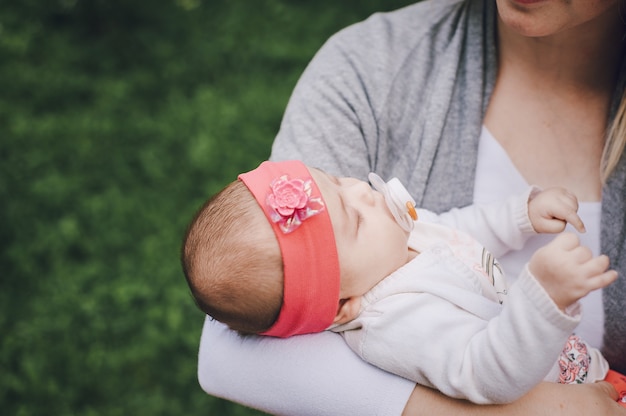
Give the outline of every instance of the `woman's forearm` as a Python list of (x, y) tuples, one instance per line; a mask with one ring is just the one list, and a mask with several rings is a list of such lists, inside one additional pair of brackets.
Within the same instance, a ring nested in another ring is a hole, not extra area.
[(285, 339), (262, 337), (241, 337), (221, 324), (207, 319), (204, 326), (199, 352), (198, 375), (201, 386), (209, 394), (228, 399), (273, 414), (295, 415), (346, 414), (375, 414), (400, 415), (415, 384), (379, 369), (364, 362), (351, 351), (340, 335), (328, 332)]
[(445, 416), (453, 414), (468, 416), (585, 416), (593, 415), (614, 416), (626, 416), (626, 409), (616, 403), (617, 393), (611, 385), (605, 382), (590, 384), (566, 385), (554, 383), (542, 382), (525, 396), (513, 403), (502, 405), (476, 405), (467, 401), (448, 398), (436, 390), (420, 386), (415, 387), (403, 412), (403, 416)]

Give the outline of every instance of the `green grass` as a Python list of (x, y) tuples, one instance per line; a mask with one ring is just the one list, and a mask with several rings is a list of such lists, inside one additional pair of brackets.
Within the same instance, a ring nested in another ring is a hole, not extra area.
[(98, 0), (11, 0), (0, 3), (0, 334), (0, 407), (6, 415), (253, 415), (259, 412), (206, 395), (196, 381), (196, 357), (203, 316), (194, 306), (179, 268), (178, 253), (184, 227), (202, 201), (236, 176), (267, 157), (290, 92), (308, 61), (331, 33), (378, 10), (389, 10), (410, 3), (406, 1), (310, 0), (306, 1)]

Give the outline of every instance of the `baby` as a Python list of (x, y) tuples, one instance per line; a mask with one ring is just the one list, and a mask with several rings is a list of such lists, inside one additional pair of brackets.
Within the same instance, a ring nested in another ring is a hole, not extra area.
[[(375, 175), (370, 178), (381, 192), (374, 191), (367, 183), (351, 178), (337, 178), (296, 161), (264, 162), (257, 169), (244, 174), (207, 202), (192, 221), (185, 238), (182, 254), (183, 270), (196, 303), (204, 312), (241, 333), (280, 337), (330, 330), (339, 332), (354, 351), (370, 363), (451, 396), (479, 403), (507, 403), (522, 396), (541, 380), (581, 383), (603, 380), (609, 368), (599, 351), (590, 347), (572, 333), (580, 320), (579, 299), (592, 291), (610, 285), (617, 277), (606, 256), (595, 256), (570, 233), (561, 234), (534, 254), (515, 284), (508, 288), (494, 255), (521, 248), (527, 237), (537, 232), (561, 233), (568, 222), (581, 232), (585, 228), (577, 213), (577, 199), (560, 187), (541, 191), (533, 187), (525, 194), (497, 204), (456, 209), (438, 216), (425, 210), (415, 210), (406, 190), (392, 191)], [(399, 195), (409, 203), (405, 208), (395, 200)]]

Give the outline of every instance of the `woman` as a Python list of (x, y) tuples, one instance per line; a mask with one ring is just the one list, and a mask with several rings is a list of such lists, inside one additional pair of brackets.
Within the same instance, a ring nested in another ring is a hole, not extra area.
[[(421, 207), (437, 211), (505, 197), (530, 183), (541, 187), (564, 186), (582, 200), (580, 213), (589, 231), (580, 238), (595, 251), (607, 254), (621, 278), (602, 293), (593, 293), (584, 300), (585, 315), (577, 333), (601, 349), (614, 369), (626, 371), (626, 279), (625, 229), (626, 161), (621, 157), (625, 135), (620, 104), (626, 71), (622, 71), (624, 24), (619, 16), (619, 0), (428, 0), (389, 14), (378, 14), (331, 37), (305, 71), (292, 96), (272, 152), (273, 160), (297, 158), (335, 174), (364, 177), (372, 170), (386, 178), (398, 176)], [(199, 378), (204, 391), (277, 414), (452, 414), (600, 414), (626, 415), (626, 410), (615, 403), (616, 394), (608, 384), (571, 386), (543, 383), (514, 404), (502, 406), (478, 406), (453, 399), (368, 366), (353, 356), (337, 335), (329, 333), (283, 339), (242, 339), (207, 319), (200, 348)], [(516, 276), (534, 249), (546, 241), (540, 236), (522, 250), (500, 259), (509, 276)], [(607, 125), (615, 127), (607, 135)]]

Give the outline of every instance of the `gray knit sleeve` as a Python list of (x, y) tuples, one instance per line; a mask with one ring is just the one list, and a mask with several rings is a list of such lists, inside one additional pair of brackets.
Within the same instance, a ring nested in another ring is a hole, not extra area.
[[(419, 126), (422, 103), (432, 91), (431, 79), (436, 75), (438, 49), (445, 49), (445, 35), (463, 10), (463, 2), (459, 0), (439, 0), (418, 3), (391, 13), (377, 13), (365, 21), (346, 28), (329, 39), (312, 60), (299, 81), (288, 104), (280, 130), (272, 149), (271, 159), (302, 159), (308, 164), (336, 174), (355, 176), (364, 179), (371, 170), (391, 174), (389, 167), (397, 164), (403, 157), (412, 130)], [(405, 172), (395, 172), (395, 176), (403, 176), (408, 179), (410, 167), (404, 165)]]

